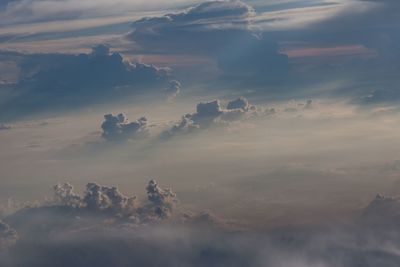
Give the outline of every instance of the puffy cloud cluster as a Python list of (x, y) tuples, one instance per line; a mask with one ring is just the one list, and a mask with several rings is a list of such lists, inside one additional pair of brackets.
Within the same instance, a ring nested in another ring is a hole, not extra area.
[(196, 112), (192, 114), (188, 114), (184, 115), (179, 123), (162, 133), (163, 138), (167, 137), (167, 138), (180, 133), (187, 133), (206, 128), (213, 125), (224, 124), (231, 122), (249, 118), (257, 115), (257, 111), (256, 107), (250, 104), (247, 99), (243, 97), (239, 97), (239, 98), (228, 102), (226, 108), (223, 107), (220, 100), (216, 100), (209, 102), (204, 102), (197, 104)]
[(122, 194), (116, 187), (112, 187), (102, 186), (96, 183), (89, 183), (86, 187), (86, 191), (83, 200), (85, 204), (86, 208), (96, 211), (110, 211), (116, 214), (123, 215), (127, 215), (131, 214), (135, 211), (136, 205), (135, 207), (136, 196), (128, 197)]
[(54, 197), (57, 202), (63, 204), (61, 205), (65, 205), (75, 207), (81, 207), (82, 203), (82, 200), (80, 195), (74, 192), (74, 187), (69, 183), (58, 183), (53, 187), (54, 193)]
[(111, 52), (108, 46), (102, 44), (92, 48), (92, 53), (75, 55), (65, 54), (46, 54), (16, 55), (21, 74), (18, 82), (12, 85), (12, 94), (6, 95), (0, 106), (1, 117), (8, 118), (51, 109), (65, 109), (95, 102), (110, 101), (116, 100), (132, 94), (148, 92), (152, 90), (160, 93), (168, 85), (170, 77), (168, 69), (153, 66), (140, 63), (125, 62), (121, 54)]
[(117, 141), (136, 138), (140, 138), (148, 136), (149, 132), (147, 126), (147, 119), (144, 117), (139, 118), (138, 120), (133, 122), (129, 122), (126, 118), (124, 114), (121, 113), (115, 116), (111, 115), (113, 114), (108, 114), (104, 115), (104, 121), (101, 126), (102, 130), (103, 130), (102, 135), (103, 138), (110, 141)]
[(18, 235), (16, 231), (7, 224), (3, 222), (0, 219), (0, 252), (5, 249), (6, 249), (11, 246), (14, 245), (18, 238)]
[(72, 185), (68, 183), (57, 184), (54, 188), (56, 205), (71, 207), (77, 211), (88, 211), (97, 214), (110, 215), (115, 218), (126, 219), (132, 222), (139, 223), (144, 223), (151, 222), (168, 218), (172, 215), (172, 211), (175, 204), (177, 202), (176, 195), (171, 189), (164, 189), (158, 186), (157, 181), (151, 180), (146, 188), (147, 196), (147, 201), (138, 204), (136, 196), (127, 196), (120, 192), (117, 187), (111, 187), (100, 185), (96, 183), (88, 183), (83, 196), (75, 193)]

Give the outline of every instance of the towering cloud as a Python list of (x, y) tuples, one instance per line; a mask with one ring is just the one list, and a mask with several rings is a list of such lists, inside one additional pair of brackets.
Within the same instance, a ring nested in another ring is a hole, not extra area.
[(161, 219), (170, 217), (173, 207), (176, 202), (176, 194), (170, 189), (164, 189), (160, 188), (155, 180), (151, 180), (146, 188), (147, 194), (148, 199), (150, 203), (147, 207), (146, 213), (154, 214), (156, 217)]

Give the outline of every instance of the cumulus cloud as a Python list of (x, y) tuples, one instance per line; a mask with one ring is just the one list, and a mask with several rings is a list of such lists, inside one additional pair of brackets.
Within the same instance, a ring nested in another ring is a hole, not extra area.
[(110, 211), (115, 214), (122, 216), (130, 215), (134, 213), (136, 208), (136, 203), (135, 205), (136, 196), (128, 197), (122, 194), (116, 187), (112, 187), (102, 186), (96, 183), (89, 183), (86, 187), (85, 195), (83, 198), (83, 202), (85, 207), (90, 210), (99, 211)]
[(80, 207), (82, 202), (80, 195), (75, 193), (74, 191), (74, 187), (69, 183), (58, 183), (53, 187), (55, 200), (63, 205), (71, 206), (76, 207)]
[[(180, 121), (169, 129), (161, 134), (162, 139), (174, 136), (175, 134), (195, 132), (195, 131), (207, 128), (211, 126), (222, 125), (232, 122), (253, 117), (258, 116), (258, 111), (256, 107), (250, 104), (247, 99), (243, 97), (239, 97), (239, 98), (228, 102), (226, 108), (223, 107), (220, 100), (216, 100), (209, 102), (202, 102), (197, 105), (195, 113), (184, 115)], [(263, 112), (266, 114), (269, 112)]]
[(234, 77), (251, 77), (255, 79), (270, 79), (277, 78), (277, 74), (282, 74), (286, 72), (288, 67), (287, 57), (279, 52), (277, 45), (263, 37), (252, 23), (252, 19), (255, 15), (254, 9), (246, 3), (239, 1), (207, 1), (196, 6), (175, 14), (168, 14), (161, 17), (153, 17), (141, 19), (132, 23), (133, 30), (129, 37), (138, 45), (142, 47), (142, 53), (186, 54), (196, 54), (209, 56), (215, 59), (225, 74)]
[(93, 47), (91, 54), (70, 55), (66, 54), (43, 54), (19, 55), (18, 63), (21, 74), (18, 83), (12, 85), (12, 94), (5, 98), (0, 107), (2, 116), (9, 117), (50, 109), (64, 109), (98, 101), (113, 101), (135, 93), (157, 92), (161, 93), (169, 81), (169, 73), (167, 69), (144, 64), (125, 61), (120, 53), (112, 53), (106, 44)]
[(115, 116), (111, 115), (113, 114), (108, 114), (104, 115), (104, 121), (101, 126), (102, 130), (103, 130), (102, 135), (103, 138), (110, 141), (118, 141), (136, 138), (141, 138), (146, 137), (150, 134), (147, 128), (147, 119), (144, 117), (139, 118), (138, 120), (133, 122), (129, 122), (126, 118), (124, 114), (121, 113)]
[(151, 180), (146, 188), (148, 200), (151, 204), (143, 208), (147, 214), (154, 214), (156, 218), (161, 218), (161, 219), (170, 217), (173, 207), (177, 201), (175, 193), (170, 189), (166, 189), (160, 188), (155, 180)]
[(74, 208), (77, 215), (85, 211), (95, 214), (110, 216), (110, 218), (121, 219), (126, 220), (130, 222), (139, 224), (153, 222), (170, 218), (174, 207), (177, 202), (176, 194), (170, 189), (160, 187), (155, 180), (150, 180), (146, 188), (147, 197), (147, 201), (139, 203), (136, 196), (126, 196), (116, 187), (111, 187), (105, 186), (95, 183), (88, 183), (83, 195), (75, 193), (72, 185), (68, 183), (61, 183), (54, 186), (55, 200), (55, 205), (59, 205)]

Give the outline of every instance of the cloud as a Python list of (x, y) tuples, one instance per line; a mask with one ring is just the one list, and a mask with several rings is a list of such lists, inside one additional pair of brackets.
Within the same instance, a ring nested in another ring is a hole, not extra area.
[(14, 245), (18, 238), (18, 236), (17, 232), (8, 225), (2, 221), (0, 219), (0, 257), (1, 255), (1, 251), (2, 251), (13, 245)]
[[(398, 226), (391, 228), (366, 228), (357, 223), (342, 225), (282, 226), (278, 229), (237, 229), (229, 228), (229, 221), (223, 220), (208, 212), (195, 213), (185, 212), (179, 220), (171, 220), (172, 209), (176, 202), (176, 196), (171, 190), (160, 188), (156, 181), (151, 180), (146, 187), (147, 199), (142, 202), (136, 202), (136, 198), (126, 196), (116, 188), (90, 182), (82, 195), (75, 193), (73, 187), (68, 183), (55, 186), (55, 202), (48, 202), (36, 207), (27, 207), (5, 218), (6, 223), (0, 222), (0, 239), (2, 246), (7, 239), (7, 248), (0, 253), (0, 265), (5, 267), (18, 266), (24, 267), (71, 266), (157, 266), (254, 266), (273, 267), (277, 266), (300, 267), (322, 267), (347, 266), (356, 267), (375, 266), (396, 267), (400, 259), (398, 253), (400, 236)], [(365, 214), (374, 214), (375, 218), (382, 222), (396, 222), (400, 208), (398, 200), (378, 195), (365, 209), (361, 218), (365, 219)], [(82, 204), (76, 205), (76, 200)]]
[[(304, 227), (300, 226), (266, 230), (232, 231), (207, 227), (208, 222), (220, 220), (207, 212), (188, 218), (194, 223), (189, 226), (180, 224), (153, 224), (139, 227), (130, 225), (101, 223), (97, 220), (92, 221), (96, 226), (90, 227), (84, 226), (81, 218), (76, 218), (76, 223), (72, 226), (43, 231), (44, 223), (35, 231), (40, 232), (40, 238), (35, 238), (35, 232), (29, 225), (34, 223), (34, 217), (25, 217), (24, 226), (29, 228), (28, 234), (20, 238), (14, 247), (0, 257), (0, 265), (5, 266), (37, 267), (58, 266), (115, 266), (119, 267), (132, 266), (213, 266), (217, 267), (234, 266), (274, 267), (278, 266), (297, 267), (332, 267), (336, 266), (367, 267), (377, 266), (396, 267), (400, 259), (397, 252), (399, 237), (398, 232), (387, 231), (372, 233), (355, 225), (320, 227)], [(58, 224), (65, 224), (65, 218), (58, 214)], [(51, 220), (48, 214), (43, 220)]]
[[(105, 17), (106, 16), (133, 14), (130, 12), (157, 11), (163, 10), (166, 8), (173, 8), (177, 6), (187, 5), (188, 0), (175, 0), (167, 2), (154, 0), (150, 2), (142, 0), (116, 0), (111, 2), (107, 0), (2, 0), (0, 4), (0, 24), (7, 25), (14, 24), (38, 22), (59, 21), (71, 20), (81, 18)], [(194, 1), (189, 1), (189, 3)]]
[[(239, 98), (228, 102), (227, 107), (223, 107), (220, 100), (216, 100), (209, 102), (202, 102), (197, 104), (195, 113), (184, 115), (180, 121), (169, 129), (161, 134), (161, 138), (168, 138), (178, 134), (195, 132), (212, 126), (225, 125), (228, 123), (258, 116), (260, 111), (254, 106), (250, 104), (247, 99), (243, 97), (239, 97)], [(261, 113), (267, 115), (271, 114), (269, 110), (261, 110)]]
[(400, 199), (393, 197), (387, 197), (380, 194), (377, 194), (374, 200), (370, 202), (368, 206), (364, 210), (361, 216), (358, 221), (361, 225), (370, 227), (375, 230), (381, 231), (381, 229), (393, 229), (398, 230), (400, 229), (398, 224), (400, 220)]
[(88, 183), (86, 187), (85, 195), (82, 200), (84, 207), (92, 211), (108, 212), (108, 211), (119, 216), (127, 216), (131, 215), (135, 212), (136, 206), (136, 196), (128, 197), (122, 194), (116, 187), (112, 187), (102, 186), (96, 183)]
[(171, 213), (174, 206), (177, 201), (175, 193), (170, 189), (166, 189), (160, 188), (155, 180), (151, 180), (146, 188), (148, 201), (151, 203), (143, 208), (138, 213), (145, 211), (146, 214), (153, 214), (152, 218), (153, 217), (160, 218), (162, 219), (171, 217)]
[(113, 101), (135, 93), (161, 92), (163, 87), (169, 82), (168, 70), (145, 64), (126, 62), (119, 53), (111, 53), (109, 47), (104, 44), (93, 47), (91, 54), (70, 55), (66, 54), (45, 54), (19, 55), (19, 65), (21, 77), (17, 84), (13, 85), (9, 96), (0, 107), (2, 117), (9, 117), (38, 112), (43, 112), (49, 109), (65, 109), (99, 101)]
[(149, 133), (147, 126), (147, 119), (144, 117), (139, 118), (136, 122), (129, 122), (126, 118), (124, 114), (120, 113), (114, 117), (112, 114), (108, 114), (104, 115), (104, 121), (101, 126), (102, 130), (103, 130), (102, 135), (103, 138), (109, 141), (120, 141), (130, 139), (148, 137)]
[(154, 222), (160, 220), (170, 218), (174, 207), (177, 202), (176, 194), (170, 189), (161, 188), (155, 180), (150, 180), (146, 188), (147, 200), (139, 204), (136, 196), (126, 196), (116, 187), (111, 187), (105, 186), (95, 183), (88, 183), (82, 196), (74, 192), (73, 186), (68, 183), (60, 183), (53, 187), (54, 191), (55, 201), (51, 206), (58, 205), (73, 208), (76, 214), (83, 214), (82, 212), (88, 211), (93, 214), (97, 214), (105, 216), (112, 216), (109, 218), (119, 219), (138, 224)]
[(11, 126), (8, 125), (3, 123), (0, 123), (0, 131), (3, 130), (7, 130), (11, 129)]
[(249, 77), (263, 80), (277, 78), (276, 74), (284, 74), (288, 69), (288, 61), (287, 56), (280, 53), (277, 45), (261, 35), (251, 21), (255, 14), (254, 9), (249, 5), (240, 1), (208, 1), (178, 13), (165, 15), (161, 17), (151, 17), (138, 20), (132, 23), (133, 30), (129, 37), (140, 47), (139, 51), (143, 53), (184, 54), (196, 54), (214, 58), (225, 74), (234, 77)]
[(180, 82), (176, 80), (171, 80), (168, 85), (166, 89), (165, 87), (165, 91), (169, 100), (171, 100), (175, 98), (180, 94), (181, 88), (182, 87)]

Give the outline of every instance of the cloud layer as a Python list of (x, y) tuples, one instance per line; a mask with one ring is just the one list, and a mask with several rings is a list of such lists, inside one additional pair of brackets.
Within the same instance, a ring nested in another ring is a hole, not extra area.
[[(399, 237), (398, 229), (387, 231), (377, 231), (356, 225), (321, 227), (290, 227), (268, 231), (226, 231), (195, 223), (187, 225), (177, 223), (173, 225), (167, 223), (146, 225), (128, 224), (121, 223), (113, 224), (101, 217), (91, 216), (92, 227), (88, 225), (87, 214), (77, 213), (76, 206), (71, 207), (63, 202), (53, 207), (70, 207), (71, 209), (53, 209), (46, 213), (31, 208), (19, 214), (21, 237), (16, 244), (1, 254), (0, 263), (4, 266), (39, 267), (56, 266), (115, 266), (119, 267), (132, 266), (211, 266), (220, 267), (225, 266), (306, 267), (372, 267), (376, 266), (395, 267), (400, 259), (397, 253)], [(84, 204), (80, 209), (89, 209), (97, 214), (103, 214), (109, 210), (113, 214), (119, 214), (121, 205), (125, 207), (127, 198), (113, 187), (106, 187), (89, 183), (85, 195), (81, 200)], [(154, 181), (150, 181), (147, 188), (148, 203), (157, 208), (165, 204), (167, 199), (176, 197), (170, 191), (161, 189)], [(73, 200), (77, 196), (68, 184), (56, 186), (56, 192), (61, 193), (61, 198), (71, 194)], [(212, 215), (204, 214), (196, 218), (197, 222), (215, 220)], [(10, 227), (0, 223), (2, 233), (13, 231)], [(6, 219), (16, 221), (15, 215)], [(67, 202), (72, 199), (68, 197)]]

